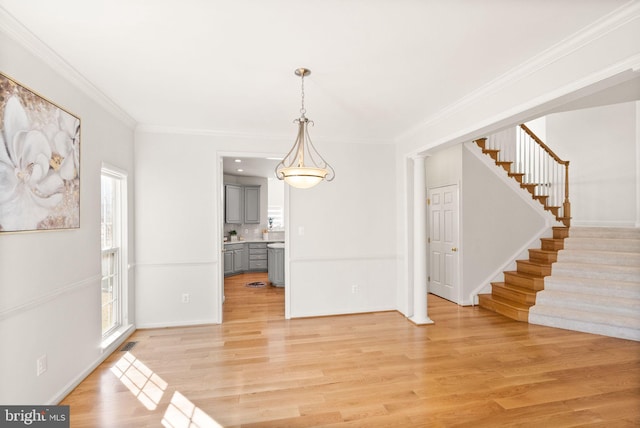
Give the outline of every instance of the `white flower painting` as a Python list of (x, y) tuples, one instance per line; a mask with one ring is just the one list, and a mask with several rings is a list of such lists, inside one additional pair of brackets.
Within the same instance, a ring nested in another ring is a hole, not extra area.
[(76, 117), (0, 73), (0, 122), (2, 126), (0, 133), (0, 232), (79, 228), (80, 173), (80, 120)]

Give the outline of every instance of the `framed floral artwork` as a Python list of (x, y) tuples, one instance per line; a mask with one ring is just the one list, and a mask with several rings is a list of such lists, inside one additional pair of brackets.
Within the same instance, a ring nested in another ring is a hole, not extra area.
[(0, 194), (0, 232), (67, 229), (80, 228), (80, 119), (0, 72)]

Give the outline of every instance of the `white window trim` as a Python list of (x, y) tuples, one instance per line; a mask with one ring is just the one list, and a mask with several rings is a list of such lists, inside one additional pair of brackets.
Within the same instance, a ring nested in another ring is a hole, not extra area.
[(122, 185), (120, 191), (121, 213), (125, 217), (121, 222), (121, 234), (120, 244), (121, 252), (120, 256), (121, 260), (121, 293), (120, 300), (122, 317), (121, 324), (118, 328), (112, 331), (109, 335), (102, 338), (101, 347), (103, 352), (107, 349), (133, 327), (130, 321), (129, 306), (129, 295), (128, 274), (129, 276), (128, 253), (128, 175), (127, 171), (105, 162), (102, 162), (101, 169), (101, 177), (104, 175), (113, 177), (122, 181)]

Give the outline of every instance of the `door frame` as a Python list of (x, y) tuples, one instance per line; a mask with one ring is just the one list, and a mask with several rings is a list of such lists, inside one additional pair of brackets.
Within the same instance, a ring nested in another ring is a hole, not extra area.
[[(216, 154), (217, 175), (216, 196), (216, 211), (218, 218), (217, 232), (214, 238), (214, 244), (217, 249), (217, 261), (214, 268), (214, 277), (218, 279), (214, 293), (217, 298), (217, 312), (216, 322), (220, 324), (224, 323), (223, 314), (224, 292), (224, 239), (224, 181), (223, 158), (227, 157), (248, 158), (259, 158), (276, 157), (281, 158), (284, 156), (280, 153), (219, 151)], [(284, 319), (290, 319), (290, 304), (291, 296), (289, 242), (290, 195), (289, 186), (285, 185), (284, 200), (285, 267), (285, 280), (286, 286), (284, 291), (285, 305)]]
[[(460, 189), (461, 187), (459, 183), (452, 183), (433, 186), (427, 186), (427, 196), (430, 201), (431, 190), (455, 186), (457, 203), (457, 219), (456, 223), (457, 245), (457, 256), (455, 270), (455, 274), (457, 279), (455, 287), (452, 291), (454, 298), (453, 302), (459, 305), (462, 305), (463, 301), (461, 262), (462, 257), (461, 240), (461, 215), (462, 203), (460, 195)], [(431, 236), (431, 204), (427, 202), (427, 227), (429, 238), (427, 242), (427, 261), (426, 259), (428, 275), (428, 290), (431, 294), (431, 274), (432, 270), (431, 259), (431, 244), (430, 240)]]

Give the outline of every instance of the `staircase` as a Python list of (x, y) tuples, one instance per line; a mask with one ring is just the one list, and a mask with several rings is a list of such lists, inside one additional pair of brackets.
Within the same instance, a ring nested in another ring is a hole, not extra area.
[[(517, 270), (504, 272), (504, 282), (491, 282), (491, 294), (478, 294), (480, 307), (496, 312), (518, 321), (529, 322), (529, 310), (536, 302), (536, 294), (544, 288), (544, 278), (552, 274), (552, 264), (556, 261), (558, 251), (564, 248), (564, 238), (568, 237), (570, 222), (570, 205), (568, 197), (568, 161), (563, 161), (523, 124), (518, 129), (521, 133), (518, 137), (516, 133), (493, 136), (490, 144), (487, 138), (476, 139), (475, 143), (481, 148), (483, 153), (491, 157), (497, 165), (505, 170), (509, 176), (518, 182), (521, 188), (529, 192), (532, 198), (540, 203), (543, 209), (552, 213), (558, 222), (563, 223), (566, 227), (553, 227), (553, 238), (541, 238), (541, 249), (529, 249), (529, 260), (516, 260)], [(559, 201), (563, 201), (562, 205), (554, 205)]]
[(556, 260), (558, 251), (564, 248), (564, 240), (568, 235), (569, 228), (565, 227), (553, 227), (553, 238), (541, 238), (541, 249), (529, 249), (529, 260), (516, 260), (517, 271), (504, 271), (504, 282), (491, 282), (492, 290), (491, 294), (482, 294), (478, 295), (480, 307), (499, 313), (515, 320), (525, 322), (529, 322), (529, 310), (536, 302), (537, 293), (544, 289), (544, 278), (551, 275), (552, 265)]
[(558, 259), (553, 268), (553, 274), (544, 278), (544, 291), (538, 293), (535, 305), (530, 310), (529, 319), (530, 323), (640, 341), (640, 228), (571, 228), (569, 236), (564, 243), (564, 249), (558, 253)]

